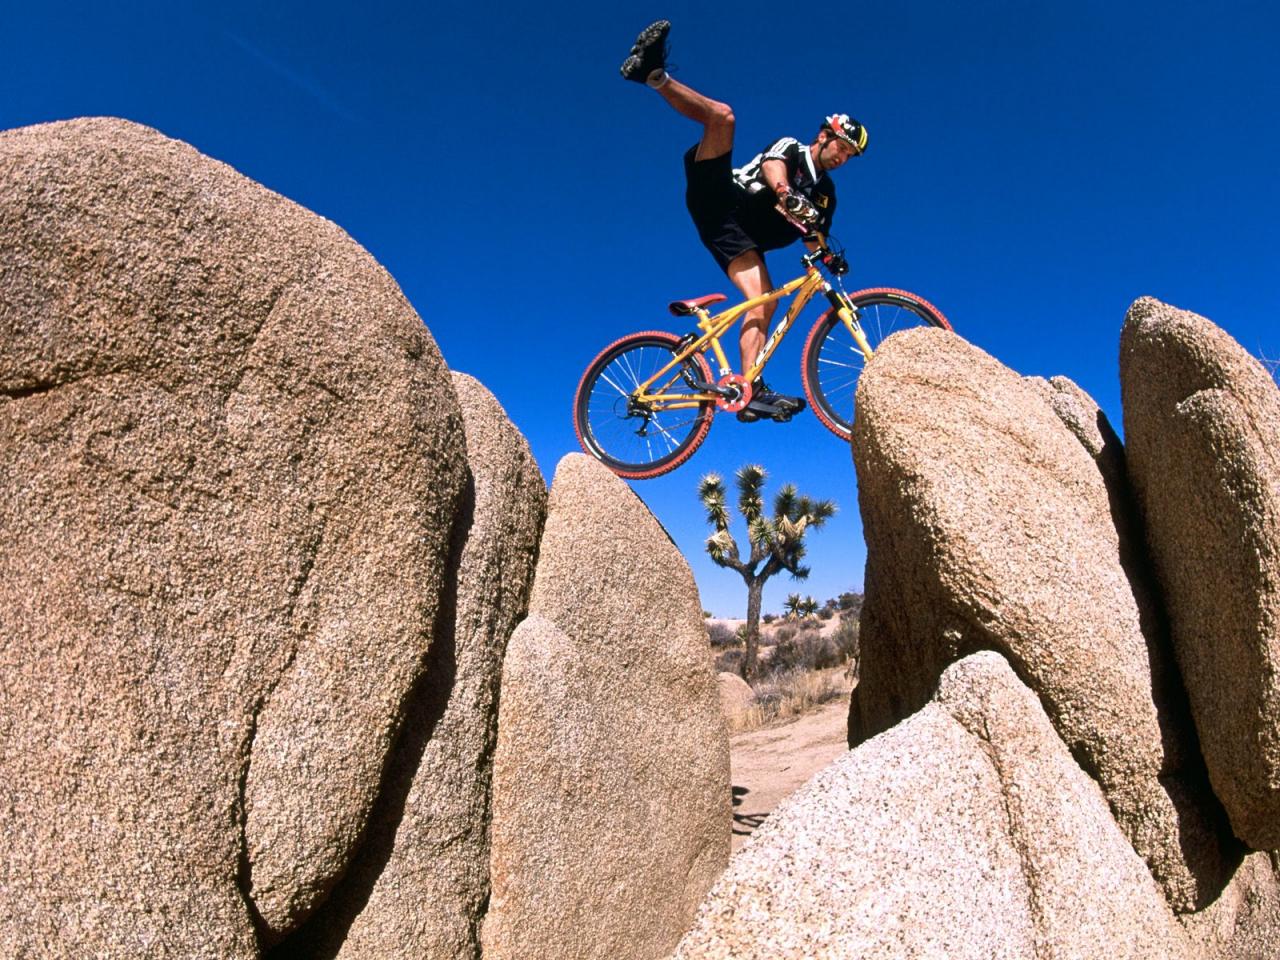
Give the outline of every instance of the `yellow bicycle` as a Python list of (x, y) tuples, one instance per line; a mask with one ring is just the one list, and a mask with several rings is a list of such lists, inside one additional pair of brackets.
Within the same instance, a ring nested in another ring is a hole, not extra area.
[[(751, 387), (809, 300), (821, 292), (831, 304), (812, 328), (802, 355), (802, 378), (808, 402), (822, 423), (847, 443), (853, 422), (855, 385), (863, 366), (883, 339), (899, 328), (921, 325), (952, 329), (944, 315), (925, 299), (903, 290), (876, 287), (846, 294), (840, 279), (848, 270), (843, 254), (832, 250), (825, 235), (812, 234), (815, 247), (801, 258), (805, 273), (775, 289), (712, 315), (706, 307), (728, 299), (721, 293), (670, 303), (672, 315), (697, 317), (697, 331), (683, 336), (659, 330), (631, 334), (610, 344), (590, 363), (579, 384), (574, 401), (574, 426), (582, 448), (623, 478), (642, 479), (662, 475), (686, 461), (706, 437), (716, 411), (738, 412), (751, 400)], [(795, 297), (750, 370), (734, 373), (720, 340), (750, 308), (791, 295)], [(718, 376), (713, 377), (707, 354), (716, 364)]]

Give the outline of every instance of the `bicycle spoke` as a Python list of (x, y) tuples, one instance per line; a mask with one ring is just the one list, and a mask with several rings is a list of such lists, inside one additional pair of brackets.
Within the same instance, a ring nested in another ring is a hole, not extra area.
[(657, 428), (659, 432), (668, 442), (670, 446), (669, 448), (673, 448), (676, 445), (677, 441), (668, 429), (661, 424), (655, 421), (654, 424)]
[(600, 378), (611, 385), (622, 396), (627, 396), (630, 394), (630, 390), (626, 389), (613, 381), (608, 375), (608, 371), (603, 371)]
[[(638, 385), (641, 381), (632, 364), (632, 358), (628, 355), (624, 354), (620, 359), (621, 363), (626, 367), (631, 379), (633, 387)], [(635, 358), (637, 365), (643, 358), (643, 351), (641, 354)]]
[[(815, 411), (826, 426), (843, 439), (849, 438), (855, 413), (856, 390), (859, 378), (866, 364), (866, 358), (859, 344), (835, 314), (830, 315), (815, 329), (806, 348), (804, 365), (806, 388), (812, 398)], [(878, 350), (884, 339), (901, 329), (919, 325), (947, 326), (928, 306), (914, 303), (898, 291), (868, 291), (853, 298), (859, 324), (872, 350)]]
[[(668, 334), (641, 334), (619, 342), (612, 353), (605, 353), (584, 378), (574, 410), (579, 434), (587, 448), (624, 475), (650, 476), (679, 464), (704, 438), (714, 409), (710, 400), (690, 403), (688, 399), (676, 401), (668, 394), (681, 392), (686, 369), (697, 381), (710, 376), (701, 358), (690, 357), (668, 370), (659, 382), (650, 382), (676, 358), (676, 338)], [(637, 399), (645, 383), (643, 395), (652, 399), (644, 401)], [(677, 402), (679, 406), (672, 409), (665, 404)]]

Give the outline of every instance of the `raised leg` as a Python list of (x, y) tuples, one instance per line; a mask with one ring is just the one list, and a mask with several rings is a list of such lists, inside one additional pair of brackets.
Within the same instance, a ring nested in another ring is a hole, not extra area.
[(726, 104), (710, 99), (670, 76), (665, 70), (668, 51), (667, 39), (670, 28), (670, 21), (660, 20), (652, 23), (639, 34), (629, 56), (622, 62), (621, 73), (625, 79), (649, 86), (658, 91), (677, 112), (703, 125), (704, 133), (695, 156), (696, 161), (714, 158), (729, 153), (733, 145), (734, 118), (731, 108)]
[(656, 90), (680, 114), (703, 125), (704, 132), (695, 155), (695, 160), (703, 160), (721, 156), (731, 151), (733, 146), (735, 118), (731, 106), (711, 99), (669, 76), (665, 82)]

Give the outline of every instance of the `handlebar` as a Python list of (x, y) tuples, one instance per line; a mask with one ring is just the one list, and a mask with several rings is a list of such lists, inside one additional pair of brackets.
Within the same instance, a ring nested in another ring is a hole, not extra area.
[(815, 242), (818, 248), (802, 256), (802, 262), (808, 267), (820, 262), (835, 276), (844, 276), (848, 271), (848, 263), (843, 254), (831, 251), (825, 234), (802, 223), (794, 218), (780, 202), (775, 207), (778, 213), (804, 235), (804, 240)]
[(849, 271), (848, 263), (842, 252), (831, 251), (826, 238), (821, 232), (814, 232), (808, 239), (812, 238), (817, 245), (817, 248), (802, 256), (802, 261), (807, 268), (821, 262), (834, 276), (843, 276)]

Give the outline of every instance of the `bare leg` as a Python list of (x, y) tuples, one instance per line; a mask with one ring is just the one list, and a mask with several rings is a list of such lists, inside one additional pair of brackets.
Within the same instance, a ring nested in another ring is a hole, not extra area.
[[(772, 289), (772, 283), (764, 259), (758, 251), (750, 250), (733, 259), (727, 267), (727, 275), (747, 299), (758, 297)], [(740, 336), (740, 346), (743, 374), (756, 363), (765, 342), (769, 325), (777, 302), (771, 301), (749, 311), (743, 318)]]
[(669, 77), (657, 91), (680, 114), (704, 126), (704, 133), (695, 156), (695, 160), (702, 160), (721, 156), (732, 151), (735, 120), (731, 106), (706, 97), (679, 81)]

